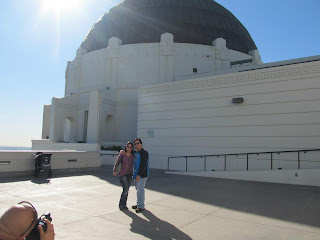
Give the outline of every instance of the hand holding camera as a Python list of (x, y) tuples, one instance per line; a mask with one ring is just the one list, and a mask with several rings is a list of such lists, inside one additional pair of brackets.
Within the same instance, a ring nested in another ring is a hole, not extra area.
[(48, 212), (42, 215), (37, 219), (35, 227), (33, 229), (27, 237), (26, 240), (53, 240), (55, 235), (53, 225), (51, 222), (52, 220), (50, 212)]
[(45, 224), (41, 225), (39, 222), (38, 228), (40, 235), (40, 240), (53, 240), (55, 235), (53, 225), (48, 219), (44, 219), (43, 223)]

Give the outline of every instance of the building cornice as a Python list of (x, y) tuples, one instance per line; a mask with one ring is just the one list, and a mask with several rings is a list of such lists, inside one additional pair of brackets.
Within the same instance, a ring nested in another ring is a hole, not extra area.
[(242, 83), (254, 81), (259, 81), (277, 78), (300, 76), (318, 73), (320, 73), (320, 61), (316, 62), (311, 62), (305, 63), (306, 65), (300, 67), (296, 65), (290, 69), (289, 67), (283, 68), (278, 68), (281, 66), (274, 66), (274, 71), (270, 67), (263, 69), (258, 69), (261, 71), (256, 71), (250, 70), (243, 72), (238, 72), (229, 74), (221, 75), (209, 76), (197, 79), (187, 80), (171, 83), (161, 84), (154, 86), (148, 87), (144, 87), (139, 89), (139, 95), (156, 94), (169, 92), (183, 90), (201, 88), (214, 87), (220, 85)]

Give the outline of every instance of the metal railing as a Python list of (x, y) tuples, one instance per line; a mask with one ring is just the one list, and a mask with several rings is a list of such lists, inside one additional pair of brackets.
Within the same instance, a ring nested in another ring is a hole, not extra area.
[[(224, 159), (224, 171), (227, 171), (227, 156), (246, 156), (246, 168), (247, 172), (249, 169), (249, 156), (252, 155), (257, 155), (270, 154), (270, 169), (273, 170), (273, 164), (274, 160), (273, 158), (274, 154), (289, 153), (297, 153), (297, 169), (300, 169), (301, 165), (300, 153), (313, 152), (319, 151), (320, 153), (320, 149), (305, 149), (301, 150), (292, 150), (282, 151), (262, 152), (241, 153), (227, 154), (222, 154), (204, 155), (200, 155), (180, 156), (174, 156), (168, 157), (167, 168), (168, 171), (170, 171), (170, 159), (179, 158), (185, 158), (185, 163), (186, 161), (185, 167), (185, 171), (188, 171), (188, 158), (195, 158), (197, 157), (204, 158), (204, 171), (208, 170), (207, 169), (207, 157), (223, 157)], [(317, 162), (315, 161), (308, 161), (311, 162)], [(255, 159), (250, 159), (250, 160), (254, 160)], [(316, 161), (319, 162), (320, 164), (320, 161)]]

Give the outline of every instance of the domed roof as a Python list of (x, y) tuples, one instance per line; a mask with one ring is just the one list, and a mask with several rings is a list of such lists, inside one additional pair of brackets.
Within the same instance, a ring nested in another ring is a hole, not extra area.
[(227, 44), (227, 48), (246, 53), (257, 48), (248, 31), (232, 13), (219, 4), (212, 0), (125, 0), (112, 8), (101, 17), (94, 25), (91, 29), (81, 45), (81, 47), (89, 52), (107, 47), (108, 41), (111, 37), (116, 37), (122, 40), (122, 44), (149, 43), (160, 42), (160, 38), (161, 34), (168, 32), (173, 34), (175, 43), (190, 43), (206, 45), (212, 45), (212, 41), (220, 37), (226, 39)]

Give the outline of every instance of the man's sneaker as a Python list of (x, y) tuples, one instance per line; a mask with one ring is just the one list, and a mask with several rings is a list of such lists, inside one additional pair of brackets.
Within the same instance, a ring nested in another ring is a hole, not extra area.
[(119, 206), (119, 209), (122, 211), (127, 210), (129, 209), (125, 206)]
[(136, 210), (136, 213), (140, 213), (146, 209), (144, 208), (136, 208), (135, 212)]
[(132, 208), (133, 209), (137, 209), (138, 208), (137, 205), (133, 205)]

